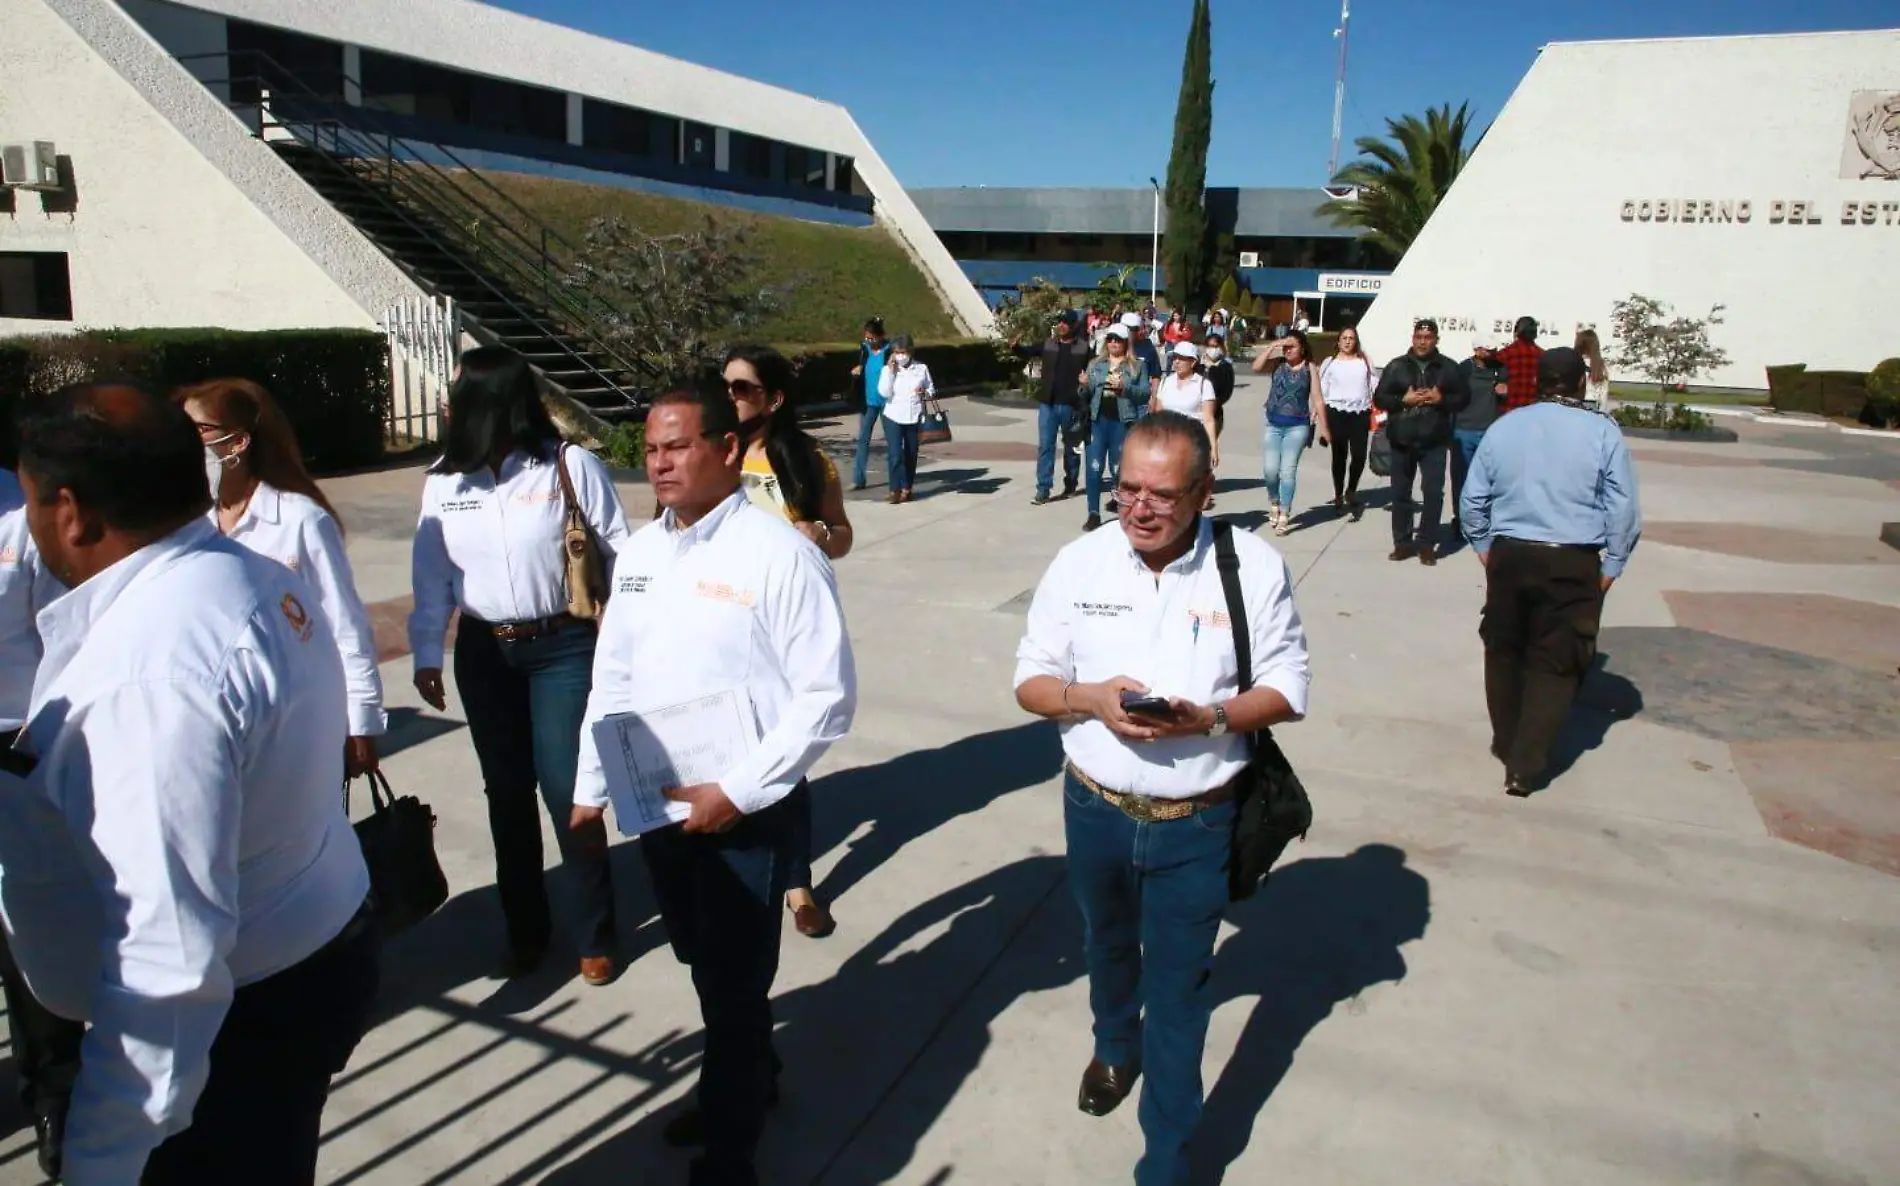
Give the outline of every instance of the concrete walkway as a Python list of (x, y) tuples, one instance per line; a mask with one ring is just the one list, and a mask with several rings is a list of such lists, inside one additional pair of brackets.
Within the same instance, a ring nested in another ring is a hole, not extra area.
[[(1312, 450), (1302, 473), (1300, 530), (1277, 543), (1292, 563), (1314, 656), (1313, 716), (1280, 735), (1317, 801), (1313, 836), (1223, 931), (1206, 1068), (1205, 1181), (1364, 1184), (1887, 1184), (1900, 1173), (1893, 1087), (1900, 1077), (1900, 554), (1877, 543), (1881, 522), (1900, 518), (1900, 446), (1743, 426), (1742, 444), (1639, 446), (1647, 538), (1607, 605), (1601, 664), (1564, 740), (1561, 777), (1528, 802), (1505, 798), (1487, 743), (1477, 626), (1482, 572), (1466, 553), (1431, 568), (1392, 564), (1383, 494), (1358, 524), (1332, 518), (1326, 452)], [(1009, 683), (1028, 592), (1085, 514), (1079, 499), (1031, 509), (1033, 408), (955, 400), (956, 444), (928, 451), (912, 505), (855, 497), (856, 552), (838, 565), (862, 678), (858, 728), (824, 761), (816, 787), (820, 893), (834, 900), (840, 931), (820, 943), (787, 932), (778, 996), (786, 1095), (762, 1152), (771, 1186), (1127, 1182), (1141, 1145), (1132, 1105), (1100, 1121), (1075, 1110), (1076, 1079), (1091, 1050), (1078, 921), (1063, 875), (1056, 734), (1015, 709)], [(627, 971), (611, 988), (584, 988), (564, 955), (540, 978), (510, 984), (491, 978), (501, 939), (479, 778), (457, 703), (444, 718), (419, 710), (399, 636), (419, 472), (406, 470), (333, 482), (363, 590), (389, 631), (384, 676), (398, 721), (390, 777), (434, 806), (454, 897), (440, 914), (390, 946), (385, 1011), (331, 1100), (321, 1178), (335, 1184), (683, 1182), (685, 1158), (661, 1145), (658, 1128), (693, 1084), (700, 1032), (688, 978), (667, 951), (634, 842), (615, 850)], [(1219, 512), (1259, 525), (1259, 385), (1243, 386), (1230, 410)], [(0, 1142), (0, 1186), (32, 1182), (29, 1132)], [(627, 488), (630, 514), (651, 513), (644, 490)], [(846, 424), (821, 429), (843, 451)]]

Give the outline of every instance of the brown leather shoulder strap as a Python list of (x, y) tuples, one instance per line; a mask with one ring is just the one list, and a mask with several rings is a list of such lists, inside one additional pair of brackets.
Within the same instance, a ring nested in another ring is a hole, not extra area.
[(578, 500), (565, 460), (565, 455), (569, 446), (564, 441), (559, 447), (557, 453), (557, 469), (561, 485), (565, 511), (571, 514), (578, 510)]

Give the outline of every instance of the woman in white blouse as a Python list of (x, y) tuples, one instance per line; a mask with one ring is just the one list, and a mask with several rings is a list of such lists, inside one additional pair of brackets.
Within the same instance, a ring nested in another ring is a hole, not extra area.
[(1358, 487), (1366, 465), (1376, 374), (1375, 369), (1360, 343), (1357, 328), (1347, 327), (1338, 334), (1335, 355), (1320, 365), (1318, 375), (1324, 407), (1324, 419), (1333, 447), (1331, 462), (1335, 510), (1359, 515), (1363, 508), (1358, 496)]
[(1577, 333), (1573, 347), (1586, 363), (1586, 385), (1584, 397), (1586, 403), (1600, 411), (1608, 412), (1610, 408), (1610, 378), (1604, 360), (1599, 336), (1594, 329), (1584, 328)]
[(297, 572), (310, 587), (340, 650), (348, 697), (349, 736), (345, 756), (346, 776), (354, 778), (378, 767), (376, 739), (387, 727), (374, 635), (367, 611), (356, 589), (337, 513), (305, 468), (294, 429), (272, 396), (260, 385), (243, 379), (217, 379), (181, 389), (172, 396), (196, 425), (205, 448), (206, 470), (214, 505), (211, 514), (224, 536)]
[(918, 459), (920, 426), (927, 400), (934, 398), (934, 386), (928, 367), (915, 359), (912, 339), (906, 334), (895, 339), (890, 359), (879, 378), (879, 391), (885, 401), (884, 416), (887, 427), (888, 464), (891, 490), (887, 501), (893, 504), (910, 502)]
[(1212, 463), (1217, 468), (1219, 464), (1218, 434), (1216, 428), (1217, 393), (1211, 381), (1199, 371), (1199, 351), (1191, 342), (1183, 341), (1176, 344), (1169, 350), (1172, 372), (1154, 386), (1149, 405), (1150, 413), (1165, 410), (1177, 412), (1199, 421), (1204, 425), (1212, 448)]
[(447, 707), (441, 669), (450, 617), (459, 612), (454, 651), (456, 681), (483, 777), (508, 944), (507, 976), (525, 975), (539, 965), (551, 942), (552, 923), (543, 877), (541, 831), (534, 798), (537, 785), (578, 891), (582, 915), (575, 936), (583, 979), (598, 986), (614, 977), (616, 926), (604, 828), (578, 834), (570, 829), (581, 727), (591, 686), (597, 623), (570, 616), (563, 547), (565, 466), (577, 502), (608, 560), (629, 533), (622, 505), (603, 464), (584, 449), (566, 447), (541, 402), (532, 370), (520, 354), (502, 346), (466, 352), (450, 394), (443, 455), (429, 470), (412, 554), (414, 609), (408, 623), (418, 692), (437, 711)]

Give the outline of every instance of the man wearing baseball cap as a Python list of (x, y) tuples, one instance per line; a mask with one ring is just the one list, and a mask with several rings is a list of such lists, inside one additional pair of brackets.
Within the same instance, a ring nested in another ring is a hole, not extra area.
[(1474, 335), (1471, 358), (1460, 364), (1460, 371), (1469, 393), (1469, 403), (1455, 415), (1450, 460), (1453, 493), (1451, 515), (1456, 525), (1460, 520), (1460, 503), (1471, 462), (1486, 431), (1501, 414), (1508, 388), (1508, 371), (1497, 357), (1495, 340), (1481, 330)]
[(1474, 551), (1486, 569), (1487, 596), (1480, 631), (1485, 648), (1486, 696), (1493, 729), (1492, 753), (1505, 765), (1505, 792), (1521, 798), (1535, 791), (1576, 692), (1593, 661), (1603, 596), (1623, 571), (1641, 533), (1638, 494), (1629, 452), (1617, 424), (1582, 405), (1588, 367), (1570, 347), (1544, 351), (1538, 366), (1539, 401), (1499, 419), (1487, 432), (1473, 460), (1459, 508)]
[(1150, 323), (1137, 313), (1128, 313), (1123, 316), (1122, 324), (1130, 329), (1130, 352), (1145, 364), (1149, 376), (1157, 380), (1168, 372), (1150, 335)]

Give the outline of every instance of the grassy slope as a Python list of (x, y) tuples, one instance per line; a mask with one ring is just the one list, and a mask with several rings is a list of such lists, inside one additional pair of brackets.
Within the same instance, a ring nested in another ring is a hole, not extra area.
[(779, 343), (852, 342), (866, 316), (883, 316), (890, 331), (938, 340), (956, 335), (954, 324), (922, 273), (897, 241), (879, 227), (857, 229), (739, 211), (731, 208), (582, 183), (506, 173), (485, 172), (491, 182), (545, 224), (577, 244), (595, 217), (618, 215), (630, 224), (661, 235), (691, 229), (707, 218), (743, 227), (760, 261), (760, 281), (774, 283), (801, 276), (809, 281), (789, 298), (784, 309), (768, 323), (762, 336)]

